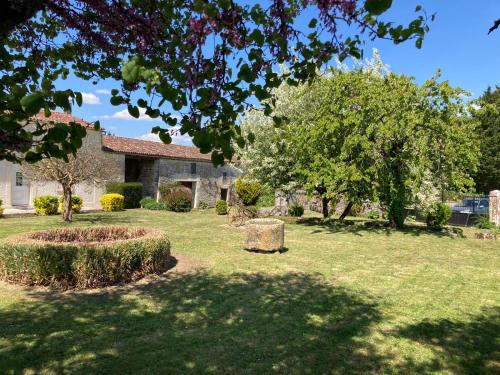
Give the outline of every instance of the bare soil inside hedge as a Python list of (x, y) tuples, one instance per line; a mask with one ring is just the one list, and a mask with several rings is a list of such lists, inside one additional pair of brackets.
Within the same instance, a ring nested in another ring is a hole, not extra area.
[[(144, 228), (133, 228), (108, 226), (110, 227), (82, 228), (66, 228), (30, 233), (24, 236), (27, 239), (32, 240), (48, 242), (65, 243), (82, 243), (127, 240), (143, 237), (155, 231)], [(17, 239), (22, 240), (23, 236), (21, 236)]]

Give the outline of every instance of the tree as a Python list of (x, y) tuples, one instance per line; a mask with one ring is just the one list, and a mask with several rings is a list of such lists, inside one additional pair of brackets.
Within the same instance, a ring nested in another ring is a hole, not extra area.
[(479, 108), (473, 111), (473, 116), (479, 121), (478, 134), (480, 141), (481, 159), (477, 171), (474, 176), (477, 191), (487, 195), (490, 191), (500, 189), (500, 87), (497, 86), (494, 91), (489, 87), (478, 100)]
[[(273, 0), (265, 8), (258, 3), (250, 7), (231, 0), (121, 0), (117, 1), (63, 0), (11, 1), (7, 2), (9, 18), (3, 18), (0, 34), (5, 36), (0, 52), (0, 160), (35, 162), (45, 157), (66, 158), (80, 147), (85, 133), (73, 127), (55, 127), (57, 131), (44, 128), (31, 117), (42, 109), (47, 115), (58, 107), (70, 112), (73, 104), (81, 105), (82, 95), (71, 90), (56, 90), (54, 82), (72, 73), (81, 78), (94, 80), (113, 78), (121, 82), (121, 88), (112, 90), (111, 104), (127, 106), (130, 114), (138, 118), (141, 110), (151, 117), (161, 119), (167, 127), (153, 127), (163, 142), (170, 143), (169, 126), (180, 124), (180, 133), (192, 135), (194, 144), (204, 153), (212, 152), (213, 163), (220, 164), (233, 156), (235, 142), (241, 145), (246, 142), (236, 124), (237, 117), (254, 98), (262, 101), (271, 97), (271, 90), (286, 81), (292, 84), (310, 81), (318, 69), (335, 57), (361, 56), (362, 33), (371, 38), (387, 38), (398, 44), (413, 38), (419, 49), (428, 27), (428, 19), (420, 6), (416, 9), (418, 16), (405, 27), (379, 18), (393, 2), (376, 0), (319, 1)], [(306, 29), (298, 29), (296, 20), (307, 8), (317, 9), (317, 18), (311, 19)], [(272, 70), (277, 63), (288, 65), (289, 73), (282, 76)], [(358, 29), (349, 37), (341, 37), (349, 27)], [(265, 114), (271, 114), (271, 104), (268, 100), (264, 105)]]
[[(279, 189), (288, 195), (301, 186), (302, 182), (299, 175), (295, 171), (296, 158), (290, 150), (290, 142), (287, 136), (286, 124), (276, 128), (271, 116), (266, 115), (263, 111), (253, 108), (245, 112), (241, 119), (242, 136), (252, 141), (246, 143), (243, 147), (238, 149), (238, 155), (241, 162), (240, 167), (245, 174), (274, 190)], [(301, 111), (301, 100), (300, 93), (304, 88), (296, 87), (284, 83), (279, 87), (273, 90), (272, 94), (275, 99), (272, 107), (273, 115), (292, 118), (296, 117)]]
[(118, 164), (111, 158), (101, 153), (97, 153), (91, 150), (87, 147), (82, 147), (76, 154), (76, 156), (70, 156), (68, 161), (52, 158), (46, 158), (34, 164), (23, 163), (23, 169), (29, 178), (34, 181), (45, 182), (56, 181), (62, 186), (64, 200), (63, 201), (64, 210), (63, 215), (63, 221), (72, 221), (72, 195), (75, 185), (83, 183), (96, 184), (102, 184), (107, 181), (115, 180), (120, 172)]
[(303, 132), (292, 131), (293, 149), (297, 159), (296, 169), (303, 176), (310, 191), (317, 191), (323, 199), (324, 215), (328, 215), (327, 205), (330, 200), (343, 195), (351, 204), (367, 200), (378, 201), (386, 211), (392, 227), (402, 227), (406, 214), (406, 208), (413, 203), (424, 182), (431, 183), (439, 189), (443, 196), (450, 193), (469, 190), (473, 183), (470, 177), (477, 163), (477, 139), (473, 136), (475, 123), (468, 115), (468, 109), (463, 100), (464, 90), (453, 88), (446, 82), (438, 82), (435, 76), (420, 87), (409, 77), (384, 72), (381, 64), (370, 64), (367, 69), (362, 67), (352, 71), (334, 70), (310, 86), (307, 101), (311, 107), (303, 111), (303, 115), (295, 120)]

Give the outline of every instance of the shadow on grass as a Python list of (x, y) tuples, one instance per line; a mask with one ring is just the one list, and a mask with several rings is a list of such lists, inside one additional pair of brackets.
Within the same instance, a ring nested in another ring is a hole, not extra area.
[(136, 218), (118, 214), (106, 213), (100, 213), (91, 212), (87, 213), (83, 213), (79, 214), (73, 216), (73, 224), (86, 223), (102, 225), (114, 225), (134, 223), (136, 222)]
[(272, 372), (306, 374), (333, 373), (359, 373), (378, 372), (384, 359), (375, 353), (375, 348), (363, 338), (369, 335), (371, 325), (380, 321), (381, 317), (376, 305), (369, 298), (343, 288), (333, 287), (318, 276), (294, 273), (272, 276), (249, 274), (214, 275), (206, 271), (199, 271), (166, 280), (162, 279), (149, 284), (95, 293), (80, 292), (67, 294), (47, 293), (31, 293), (34, 300), (19, 302), (0, 308), (0, 373), (44, 372), (99, 373), (248, 373), (263, 374)]
[(438, 237), (459, 238), (463, 238), (463, 229), (455, 227), (449, 227), (438, 230), (432, 229), (414, 224), (407, 224), (401, 229), (391, 228), (388, 222), (383, 221), (365, 220), (346, 220), (342, 223), (336, 220), (331, 220), (325, 221), (321, 218), (317, 217), (312, 217), (308, 218), (303, 218), (295, 221), (296, 224), (308, 226), (320, 227), (313, 231), (312, 234), (329, 232), (332, 233), (349, 233), (361, 236), (365, 233), (372, 233), (390, 235), (393, 233), (401, 233), (414, 236), (427, 235), (432, 235)]
[(448, 320), (426, 321), (400, 329), (396, 334), (396, 336), (416, 341), (421, 345), (431, 346), (442, 358), (442, 362), (435, 360), (425, 363), (416, 363), (410, 360), (405, 363), (400, 370), (404, 373), (416, 372), (421, 373), (429, 373), (433, 371), (446, 369), (452, 373), (465, 374), (487, 374), (500, 373), (500, 307), (485, 309), (482, 314), (475, 316), (468, 322), (456, 322)]

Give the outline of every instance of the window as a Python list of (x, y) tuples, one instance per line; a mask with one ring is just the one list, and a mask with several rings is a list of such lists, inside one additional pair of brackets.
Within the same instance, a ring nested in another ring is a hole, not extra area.
[(191, 163), (191, 174), (196, 174), (197, 168), (196, 163)]
[(223, 172), (222, 176), (224, 184), (227, 180), (227, 173), (225, 172)]
[(16, 172), (15, 179), (16, 186), (23, 186), (23, 177), (22, 172)]

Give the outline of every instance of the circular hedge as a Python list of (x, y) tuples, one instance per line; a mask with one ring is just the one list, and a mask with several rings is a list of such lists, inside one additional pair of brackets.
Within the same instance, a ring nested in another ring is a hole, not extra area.
[(44, 285), (62, 288), (95, 288), (138, 279), (146, 275), (164, 272), (168, 268), (170, 259), (170, 242), (165, 232), (153, 229), (109, 226), (107, 227), (67, 228), (35, 232), (12, 236), (0, 242), (0, 277), (7, 281), (31, 285)]

